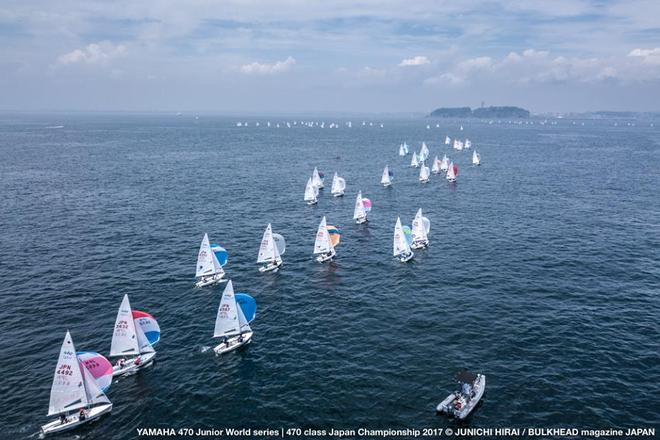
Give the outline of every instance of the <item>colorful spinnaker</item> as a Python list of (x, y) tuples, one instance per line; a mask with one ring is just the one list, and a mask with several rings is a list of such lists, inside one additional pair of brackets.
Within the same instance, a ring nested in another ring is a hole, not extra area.
[(156, 319), (151, 315), (149, 313), (137, 310), (133, 310), (132, 314), (135, 324), (140, 327), (150, 345), (153, 347), (160, 341), (160, 337), (161, 333), (160, 328)]
[(341, 230), (335, 226), (331, 225), (327, 225), (326, 227), (329, 235), (330, 242), (333, 248), (336, 248), (340, 242), (341, 236)]
[(105, 394), (112, 384), (113, 370), (112, 365), (108, 359), (102, 355), (95, 352), (86, 351), (76, 353), (79, 360), (89, 371), (94, 379), (95, 379), (98, 385)]
[(248, 323), (250, 323), (255, 319), (256, 315), (257, 307), (256, 300), (250, 295), (246, 293), (235, 293), (235, 298), (237, 303), (240, 307)]

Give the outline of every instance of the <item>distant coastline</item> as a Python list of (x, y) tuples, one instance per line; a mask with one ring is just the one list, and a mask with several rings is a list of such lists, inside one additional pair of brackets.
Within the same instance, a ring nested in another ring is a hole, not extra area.
[(471, 117), (480, 118), (529, 118), (530, 114), (528, 110), (519, 107), (511, 106), (491, 106), (472, 109), (469, 107), (444, 107), (438, 108), (431, 112), (427, 117), (438, 118), (467, 118)]

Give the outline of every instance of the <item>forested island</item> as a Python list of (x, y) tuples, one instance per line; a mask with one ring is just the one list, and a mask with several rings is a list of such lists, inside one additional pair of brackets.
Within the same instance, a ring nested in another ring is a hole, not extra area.
[(528, 118), (531, 113), (527, 110), (519, 107), (511, 106), (492, 106), (488, 107), (475, 108), (473, 111), (470, 107), (440, 108), (436, 109), (427, 116), (431, 117), (454, 118), (466, 118), (470, 117), (483, 118)]

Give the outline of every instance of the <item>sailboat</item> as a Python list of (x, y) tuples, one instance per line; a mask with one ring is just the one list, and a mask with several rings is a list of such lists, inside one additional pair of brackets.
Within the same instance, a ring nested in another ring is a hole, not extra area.
[(381, 184), (385, 187), (390, 187), (392, 183), (391, 179), (393, 174), (389, 171), (389, 167), (386, 165), (383, 171), (382, 177), (381, 180)]
[(208, 236), (205, 232), (198, 254), (196, 276), (199, 279), (195, 285), (197, 287), (202, 287), (222, 282), (224, 282), (223, 278), (225, 273), (217, 257), (215, 252), (212, 251)]
[(60, 417), (42, 426), (41, 430), (44, 435), (62, 432), (93, 421), (112, 410), (112, 403), (101, 389), (87, 368), (79, 360), (69, 331), (67, 331), (60, 352), (51, 387), (48, 416), (58, 416)]
[(457, 177), (458, 171), (458, 169), (457, 165), (452, 162), (451, 161), (449, 165), (447, 170), (446, 179), (450, 182), (455, 182)]
[(331, 190), (331, 194), (335, 197), (340, 197), (344, 195), (344, 192), (346, 185), (345, 179), (342, 178), (338, 176), (337, 172), (335, 172), (333, 178)]
[(224, 338), (222, 342), (214, 348), (214, 352), (219, 355), (232, 351), (251, 342), (253, 332), (249, 324), (242, 309), (238, 304), (231, 279), (225, 288), (221, 298), (216, 318), (214, 333), (214, 338)]
[(475, 149), (473, 152), (472, 161), (473, 165), (479, 166), (481, 161), (480, 155)]
[(270, 222), (263, 235), (258, 255), (257, 263), (262, 265), (258, 268), (260, 272), (277, 271), (282, 266), (283, 262), (281, 256), (285, 251), (285, 242), (283, 237), (278, 234), (273, 234)]
[(436, 155), (433, 161), (432, 170), (433, 174), (439, 174), (441, 171), (441, 162)]
[(419, 163), (418, 158), (416, 152), (413, 152), (411, 163), (411, 167), (417, 168), (418, 166), (419, 168)]
[(466, 138), (464, 144), (464, 148), (466, 149), (470, 149), (472, 144), (470, 140)]
[(429, 242), (428, 237), (428, 233), (430, 230), (430, 220), (423, 216), (421, 207), (419, 208), (414, 219), (412, 223), (412, 240), (411, 249), (419, 249), (428, 247)]
[(368, 222), (367, 214), (371, 209), (371, 201), (368, 199), (362, 197), (361, 191), (359, 191), (356, 199), (353, 218), (356, 222), (356, 224), (362, 224)]
[(419, 177), (419, 181), (422, 183), (428, 183), (429, 179), (430, 173), (429, 167), (422, 163), (420, 170)]
[(463, 148), (463, 142), (457, 139), (454, 139), (453, 148), (456, 150), (461, 151)]
[(399, 149), (399, 156), (403, 157), (407, 154), (406, 153), (404, 149), (404, 145), (402, 144), (400, 144)]
[(409, 148), (406, 142), (404, 140), (403, 147), (404, 151), (406, 155), (409, 153)]
[(446, 145), (450, 145), (451, 143), (451, 138), (448, 136), (446, 136), (444, 143)]
[(398, 257), (401, 262), (407, 262), (411, 260), (414, 256), (414, 254), (410, 248), (409, 244), (404, 234), (400, 219), (398, 216), (394, 231), (393, 244), (393, 256)]
[(323, 179), (321, 174), (318, 170), (316, 166), (313, 171), (312, 178), (312, 182), (317, 188), (322, 189), (324, 188), (324, 184)]
[(422, 145), (420, 151), (420, 161), (423, 162), (427, 160), (425, 159), (428, 159), (430, 153), (428, 148), (425, 142), (422, 142)]
[[(159, 340), (160, 330), (154, 318), (143, 312), (139, 313), (150, 318), (154, 322), (158, 332), (158, 339), (154, 342), (150, 341), (145, 333), (145, 326), (139, 323), (140, 315), (136, 318), (136, 314), (131, 308), (128, 295), (124, 295), (123, 299), (117, 314), (111, 345), (110, 357), (119, 357), (119, 359), (113, 367), (113, 376), (116, 376), (134, 373), (141, 369), (153, 364), (156, 353), (152, 345)], [(147, 322), (146, 325), (154, 325)]]
[(336, 252), (330, 238), (325, 215), (321, 221), (317, 230), (314, 248), (314, 255), (318, 255), (316, 259), (317, 262), (321, 263), (332, 260), (335, 256)]
[(440, 165), (440, 169), (445, 172), (448, 170), (449, 164), (449, 160), (445, 153), (445, 156), (444, 154)]
[(315, 205), (318, 201), (317, 197), (319, 189), (313, 183), (313, 179), (309, 178), (306, 185), (304, 197), (304, 201), (306, 201), (308, 205)]

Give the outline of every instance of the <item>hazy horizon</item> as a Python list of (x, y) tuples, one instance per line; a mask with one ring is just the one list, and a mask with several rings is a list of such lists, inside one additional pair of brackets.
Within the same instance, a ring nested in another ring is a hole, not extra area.
[(660, 3), (649, 0), (573, 0), (516, 2), (499, 0), (441, 1), (329, 1), (315, 4), (296, 0), (275, 2), (195, 0), (184, 4), (172, 1), (114, 2), (47, 2), (9, 0), (0, 5), (0, 37), (3, 46), (0, 111), (194, 112), (245, 115), (318, 113), (385, 114), (426, 114), (438, 107), (509, 105), (524, 107), (534, 113), (563, 113), (593, 111), (660, 111)]

